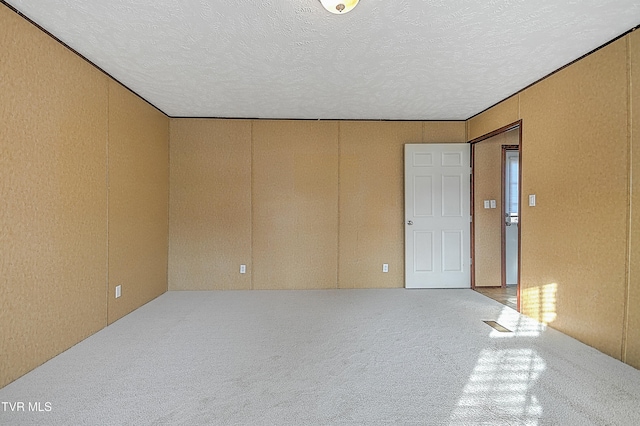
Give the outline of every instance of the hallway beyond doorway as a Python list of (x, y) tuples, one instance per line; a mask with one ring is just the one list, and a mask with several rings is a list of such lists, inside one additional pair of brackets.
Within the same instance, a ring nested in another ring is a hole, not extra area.
[(517, 311), (517, 285), (509, 285), (505, 287), (476, 287), (475, 290), (476, 291), (513, 309)]

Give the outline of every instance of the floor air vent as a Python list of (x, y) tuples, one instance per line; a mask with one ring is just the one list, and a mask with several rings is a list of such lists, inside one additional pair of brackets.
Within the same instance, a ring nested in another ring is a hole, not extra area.
[(482, 321), (485, 323), (500, 332), (513, 332), (495, 321)]

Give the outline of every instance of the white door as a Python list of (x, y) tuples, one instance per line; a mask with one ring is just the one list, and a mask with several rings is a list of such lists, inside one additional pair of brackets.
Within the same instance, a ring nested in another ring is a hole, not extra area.
[(470, 146), (466, 144), (405, 144), (405, 288), (470, 288)]
[(505, 251), (506, 285), (516, 285), (518, 273), (518, 238), (519, 214), (518, 210), (519, 198), (518, 188), (519, 166), (519, 151), (506, 151), (505, 178)]

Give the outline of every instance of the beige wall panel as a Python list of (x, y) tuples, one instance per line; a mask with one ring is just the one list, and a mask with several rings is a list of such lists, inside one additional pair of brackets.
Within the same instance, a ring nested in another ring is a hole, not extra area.
[[(474, 218), (475, 222), (474, 233), (474, 259), (475, 287), (493, 287), (501, 285), (501, 233), (502, 211), (500, 207), (502, 202), (501, 179), (501, 146), (505, 141), (504, 133), (477, 144), (474, 147)], [(496, 209), (484, 209), (484, 200), (496, 200)]]
[[(340, 237), (339, 260), (339, 288), (391, 288), (404, 286), (404, 143), (421, 143), (423, 126), (421, 122), (340, 122)], [(389, 263), (389, 273), (382, 273), (382, 263)]]
[[(474, 255), (475, 287), (491, 287), (502, 286), (502, 225), (504, 216), (502, 206), (503, 191), (502, 182), (502, 145), (519, 145), (519, 130), (516, 129), (493, 137), (474, 145), (474, 205), (475, 233)], [(484, 209), (484, 200), (496, 200), (496, 209)]]
[(107, 134), (107, 77), (4, 6), (0, 6), (0, 259), (0, 388), (102, 328), (106, 325), (107, 222), (106, 160)]
[[(169, 283), (169, 290), (229, 290), (251, 289), (251, 120), (171, 119), (171, 161)], [(239, 274), (240, 264), (247, 264), (247, 274)]]
[(628, 49), (631, 62), (631, 98), (632, 162), (633, 177), (632, 196), (632, 209), (630, 237), (631, 241), (631, 252), (629, 269), (630, 281), (628, 308), (628, 323), (626, 339), (626, 362), (640, 369), (640, 31), (636, 31), (627, 36), (629, 44)]
[[(169, 170), (169, 118), (119, 84), (111, 80), (109, 86), (109, 265), (108, 322), (111, 323), (163, 293), (167, 290), (168, 219)], [(115, 298), (116, 285), (121, 285), (122, 294), (120, 298)]]
[(554, 327), (616, 358), (621, 358), (627, 242), (627, 181), (628, 177), (626, 40), (621, 39), (529, 88), (519, 96), (523, 123), (522, 156), (523, 166), (523, 196), (537, 194), (537, 207), (523, 207), (522, 217), (522, 309), (525, 314), (548, 322)]
[(427, 143), (462, 143), (466, 142), (466, 122), (462, 121), (427, 121), (423, 123), (423, 131), (422, 142)]
[(259, 121), (253, 121), (253, 289), (304, 289), (337, 288), (338, 201), (338, 122), (300, 121)]
[(514, 129), (505, 133), (505, 145), (519, 145), (520, 143), (520, 133), (519, 129)]
[(519, 120), (519, 94), (506, 99), (490, 109), (478, 115), (467, 121), (468, 140), (472, 140)]

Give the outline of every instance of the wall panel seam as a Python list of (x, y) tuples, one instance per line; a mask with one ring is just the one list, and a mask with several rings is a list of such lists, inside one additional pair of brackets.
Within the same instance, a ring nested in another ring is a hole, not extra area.
[(633, 208), (633, 123), (632, 80), (631, 43), (629, 34), (626, 38), (627, 86), (627, 171), (627, 222), (626, 220), (627, 232), (626, 258), (625, 267), (625, 287), (621, 350), (621, 360), (626, 363), (627, 359), (629, 323), (629, 313), (630, 305), (629, 301), (631, 288), (631, 267), (633, 218), (632, 214)]
[(253, 225), (254, 213), (254, 207), (253, 203), (254, 195), (254, 145), (254, 120), (250, 120), (250, 180), (249, 209), (250, 223), (248, 223), (250, 235), (249, 241), (250, 240), (249, 256), (251, 264), (250, 265), (250, 290), (254, 290), (254, 253), (253, 249), (254, 241)]
[(107, 81), (107, 103), (106, 119), (107, 123), (106, 130), (106, 149), (105, 170), (106, 200), (106, 265), (105, 288), (106, 296), (105, 305), (104, 322), (105, 326), (109, 325), (109, 306), (110, 302), (109, 295), (109, 282), (110, 248), (110, 228), (109, 230), (110, 217), (109, 213), (110, 209), (110, 193), (109, 152), (111, 139), (110, 130), (110, 112), (111, 90), (111, 82)]
[(173, 118), (169, 118), (168, 133), (168, 155), (169, 169), (168, 192), (168, 211), (167, 216), (168, 222), (167, 245), (167, 292), (173, 287), (170, 284), (171, 274), (170, 276), (171, 256), (172, 252), (171, 235), (172, 230), (171, 219), (171, 185), (172, 181), (171, 179), (172, 157), (171, 153), (172, 149), (172, 129), (174, 128), (175, 122)]
[(337, 191), (337, 227), (336, 250), (336, 274), (335, 285), (336, 289), (340, 288), (339, 278), (340, 276), (339, 272), (340, 270), (340, 238), (341, 234), (340, 219), (341, 215), (340, 204), (340, 198), (341, 193), (340, 178), (341, 177), (340, 170), (341, 154), (340, 156), (341, 148), (341, 123), (337, 121)]
[(166, 250), (167, 260), (165, 269), (166, 283), (165, 292), (169, 292), (169, 271), (170, 229), (170, 222), (171, 190), (170, 192), (171, 184), (171, 130), (172, 120), (169, 118), (167, 118), (167, 125), (166, 127), (167, 131), (166, 136), (167, 134), (167, 210), (166, 208), (167, 216), (167, 229)]

